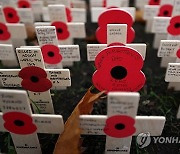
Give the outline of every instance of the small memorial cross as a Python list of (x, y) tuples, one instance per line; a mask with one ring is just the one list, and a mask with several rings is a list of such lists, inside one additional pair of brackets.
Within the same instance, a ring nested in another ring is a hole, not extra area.
[(57, 115), (37, 114), (32, 114), (32, 113), (29, 100), (26, 91), (14, 90), (9, 90), (3, 89), (1, 90), (0, 91), (0, 108), (2, 112), (0, 112), (0, 131), (3, 132), (9, 132), (11, 135), (17, 154), (30, 154), (35, 153), (33, 154), (38, 154), (42, 153), (41, 151), (41, 147), (38, 138), (37, 133), (58, 134), (63, 132), (64, 128), (64, 124), (63, 119), (61, 115)]
[[(45, 61), (46, 68), (62, 68), (62, 64), (63, 66), (67, 65), (70, 66), (76, 61), (80, 61), (80, 54), (79, 45), (58, 45), (58, 41), (56, 33), (56, 28), (53, 26), (36, 26), (36, 33), (38, 40), (40, 46), (42, 50), (42, 54), (44, 58), (44, 63)], [(49, 53), (53, 52), (54, 53), (54, 57), (52, 54)], [(59, 58), (58, 60), (58, 56), (55, 56), (59, 54)], [(58, 51), (53, 51), (56, 50)]]
[(68, 17), (70, 21), (71, 15), (71, 14), (66, 15), (66, 9), (64, 5), (49, 5), (48, 7), (51, 24), (51, 25), (56, 27), (57, 35), (59, 42), (59, 44), (65, 45), (66, 44), (73, 44), (73, 39), (76, 38), (85, 38), (85, 23), (75, 22), (77, 23), (72, 22), (68, 22)]
[(109, 154), (114, 153), (119, 154), (126, 153), (130, 153), (130, 148), (131, 144), (132, 136), (136, 136), (141, 133), (146, 133), (153, 136), (157, 136), (161, 135), (165, 122), (165, 117), (157, 116), (136, 116), (139, 102), (139, 93), (117, 92), (112, 92), (108, 93), (107, 116), (105, 115), (81, 115), (80, 118), (80, 127), (82, 130), (82, 134), (85, 135), (106, 135), (106, 143), (105, 152)]

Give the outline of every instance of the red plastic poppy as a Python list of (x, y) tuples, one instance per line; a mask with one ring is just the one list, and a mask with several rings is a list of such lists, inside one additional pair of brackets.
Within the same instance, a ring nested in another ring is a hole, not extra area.
[(175, 16), (171, 18), (170, 23), (167, 29), (168, 33), (172, 35), (180, 35), (180, 16)]
[(107, 3), (107, 1), (105, 0), (103, 0), (103, 5), (101, 6), (106, 7)]
[(133, 28), (132, 27), (133, 23), (133, 19), (131, 15), (125, 11), (121, 10), (117, 8), (113, 8), (105, 11), (99, 16), (98, 22), (99, 26), (97, 30), (96, 31), (96, 37), (99, 42), (103, 44), (107, 43), (107, 24), (126, 24), (128, 25), (127, 30), (127, 43), (129, 43), (133, 41), (135, 36), (135, 32)]
[(52, 87), (52, 84), (50, 80), (48, 79), (47, 78), (47, 73), (41, 68), (33, 66), (29, 66), (31, 67), (26, 67), (22, 69), (19, 73), (19, 77), (21, 77), (23, 79), (21, 83), (22, 87), (26, 89), (27, 90), (35, 92), (44, 92), (48, 90)]
[(135, 122), (135, 120), (131, 117), (124, 115), (116, 115), (111, 117), (106, 120), (106, 125), (104, 129), (105, 134), (112, 137), (119, 138), (124, 138), (130, 136), (131, 136), (135, 133), (136, 129), (134, 126)]
[(68, 22), (71, 22), (72, 20), (71, 10), (67, 7), (66, 8), (66, 13)]
[(59, 22), (53, 22), (52, 25), (53, 26), (57, 27), (56, 28), (56, 29), (58, 40), (66, 40), (70, 35), (69, 30), (68, 32), (68, 28), (66, 24), (67, 23), (61, 22), (57, 21)]
[(178, 49), (178, 51), (176, 53), (177, 56), (180, 60), (180, 49)]
[(4, 122), (5, 120), (4, 126), (8, 131), (13, 133), (16, 134), (25, 135), (34, 133), (37, 129), (37, 128), (32, 122), (32, 118), (28, 115), (24, 113), (18, 112), (7, 112), (9, 113), (5, 113), (3, 116)]
[(10, 38), (11, 34), (10, 34), (6, 25), (2, 23), (0, 23), (0, 40), (3, 41), (8, 40)]
[(31, 5), (29, 1), (25, 0), (19, 0), (18, 3), (17, 3), (19, 8), (31, 8)]
[(60, 50), (57, 46), (50, 44), (48, 44), (41, 47), (41, 48), (43, 56), (44, 61), (49, 64), (56, 64), (61, 62), (62, 58), (61, 53), (60, 55)]
[(138, 91), (142, 88), (145, 83), (145, 76), (141, 70), (141, 69), (143, 65), (143, 59), (141, 55), (135, 50), (129, 47), (123, 46), (111, 46), (104, 49), (96, 56), (95, 63), (97, 70), (93, 75), (92, 80), (94, 85), (98, 90), (102, 91), (106, 91), (106, 93), (113, 91), (127, 91), (131, 92)]
[(20, 20), (16, 10), (12, 7), (4, 7), (3, 10), (5, 17), (6, 21), (9, 23), (18, 23), (19, 21)]
[(173, 8), (173, 6), (169, 4), (165, 4), (167, 5), (163, 5), (160, 7), (158, 16), (171, 17)]
[(149, 0), (149, 5), (160, 5), (160, 0)]

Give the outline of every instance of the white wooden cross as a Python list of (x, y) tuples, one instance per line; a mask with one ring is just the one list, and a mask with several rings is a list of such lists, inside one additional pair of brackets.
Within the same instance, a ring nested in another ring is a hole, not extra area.
[(94, 61), (95, 59), (95, 58), (100, 51), (105, 48), (112, 43), (120, 43), (124, 44), (129, 47), (131, 47), (135, 49), (142, 55), (143, 59), (145, 59), (146, 53), (146, 44), (141, 43), (139, 44), (134, 43), (132, 44), (126, 44), (127, 40), (127, 25), (123, 24), (108, 24), (107, 27), (107, 44), (88, 44), (87, 47), (87, 57), (88, 61)]
[[(3, 28), (2, 30), (1, 28), (0, 35), (4, 35), (7, 37), (4, 39), (0, 38), (0, 44), (13, 44), (14, 47), (19, 47), (21, 45), (25, 45), (25, 40), (27, 37), (26, 29), (24, 24), (20, 23), (6, 23), (4, 16), (4, 15), (1, 5), (0, 8), (0, 24), (1, 24), (0, 28), (4, 27)], [(19, 35), (20, 34), (22, 35)], [(10, 36), (7, 36), (8, 35)]]
[[(158, 43), (154, 46), (159, 47), (160, 41), (161, 40), (166, 40), (164, 39), (171, 40), (180, 40), (180, 35), (170, 35), (172, 34), (168, 33), (168, 30), (167, 30), (170, 25), (172, 26), (174, 26), (170, 24), (171, 19), (175, 16), (179, 16), (180, 14), (180, 8), (179, 10), (180, 4), (180, 0), (176, 0), (174, 1), (173, 14), (172, 12), (172, 17), (154, 17), (153, 25), (152, 28), (152, 32), (159, 34), (157, 35), (158, 39), (155, 38), (154, 42)], [(162, 58), (161, 65), (161, 67), (166, 67), (169, 62), (174, 62), (174, 58), (170, 57), (165, 57), (167, 58)]]
[[(55, 64), (53, 64), (49, 62), (44, 59), (45, 60), (45, 64), (46, 68), (62, 68), (62, 64), (64, 66), (72, 66), (74, 61), (80, 61), (80, 54), (79, 45), (58, 45), (58, 41), (56, 33), (56, 30), (54, 26), (36, 26), (36, 35), (38, 39), (39, 44), (41, 48), (45, 45), (50, 44), (57, 46), (59, 49), (59, 54), (63, 55), (62, 56), (62, 61), (59, 62)], [(52, 56), (48, 58), (53, 58)], [(51, 52), (50, 48), (49, 51)]]
[[(66, 14), (65, 7), (64, 5), (49, 5), (48, 8), (50, 19), (52, 25), (55, 24), (54, 26), (56, 25), (57, 34), (58, 36), (59, 44), (64, 44), (62, 45), (69, 44), (73, 44), (73, 39), (76, 38), (85, 38), (86, 34), (85, 29), (85, 23), (79, 22), (74, 23), (72, 22), (68, 23)], [(65, 36), (62, 35), (66, 34), (65, 35)]]
[(150, 135), (155, 136), (160, 136), (164, 127), (165, 121), (165, 117), (159, 116), (136, 116), (140, 97), (139, 93), (117, 92), (110, 92), (108, 94), (107, 115), (81, 115), (80, 118), (80, 127), (82, 130), (82, 134), (85, 135), (106, 135), (106, 142), (105, 153), (111, 154), (115, 153), (117, 154), (121, 154), (130, 153), (130, 151), (132, 136), (136, 136), (141, 133), (150, 133)]
[(144, 6), (148, 4), (149, 0), (135, 0), (135, 4), (136, 8), (137, 8), (144, 11)]
[(38, 154), (42, 153), (41, 151), (41, 147), (38, 138), (37, 133), (57, 134), (61, 134), (63, 132), (64, 128), (64, 124), (63, 119), (61, 115), (57, 115), (37, 114), (32, 114), (32, 113), (29, 100), (26, 91), (14, 90), (1, 89), (0, 92), (0, 108), (2, 112), (0, 112), (0, 132), (9, 132), (11, 135), (17, 154), (30, 154), (35, 153), (33, 154)]
[(50, 90), (52, 88), (66, 87), (71, 85), (71, 81), (69, 69), (45, 69), (44, 71), (44, 62), (42, 56), (42, 54), (40, 48), (31, 48), (25, 47), (27, 48), (17, 48), (16, 50), (19, 62), (22, 69), (0, 69), (0, 81), (2, 82), (2, 86), (5, 87), (22, 87), (27, 90), (30, 98), (34, 106), (33, 105), (34, 112), (38, 112), (39, 111), (42, 113), (54, 113), (54, 111), (51, 97)]
[[(101, 14), (102, 13), (108, 9), (108, 6), (107, 8), (105, 7), (93, 7), (89, 8), (91, 9), (91, 22), (96, 23), (98, 22), (98, 19)], [(118, 6), (115, 6), (117, 7), (121, 10), (126, 11), (133, 17), (133, 20), (135, 20), (135, 7), (127, 7), (129, 6), (124, 7), (120, 6), (122, 7)], [(115, 1), (112, 1), (112, 5), (113, 3)]]

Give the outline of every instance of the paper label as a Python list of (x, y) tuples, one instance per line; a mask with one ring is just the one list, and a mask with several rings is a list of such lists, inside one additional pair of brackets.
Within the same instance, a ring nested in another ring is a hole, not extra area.
[(161, 42), (158, 52), (158, 57), (177, 57), (176, 52), (177, 54), (178, 49), (180, 49), (180, 41), (176, 40), (161, 40)]
[(168, 66), (166, 73), (165, 80), (167, 82), (180, 82), (180, 63), (169, 63)]
[(127, 115), (132, 117), (133, 119), (136, 115), (137, 113), (138, 103), (139, 105), (139, 100), (140, 96), (139, 93), (125, 93), (112, 92), (108, 93), (108, 105), (107, 114), (110, 118), (110, 116), (119, 115)]
[(43, 1), (39, 0), (35, 0), (37, 1), (31, 1), (31, 3), (32, 9), (34, 14), (39, 14), (43, 12)]
[(175, 16), (180, 14), (180, 1), (178, 0), (174, 0), (173, 11), (172, 16)]
[(167, 28), (169, 24), (170, 18), (168, 17), (154, 17), (153, 25), (152, 28), (152, 32), (155, 33), (167, 33)]
[(44, 69), (44, 62), (42, 57), (41, 50), (38, 48), (32, 48), (34, 49), (30, 48), (26, 47), (27, 48), (16, 48), (16, 51), (20, 65), (21, 69), (22, 68), (30, 66), (36, 66), (41, 68)]
[(16, 60), (16, 56), (12, 45), (0, 44), (0, 60)]
[(58, 41), (56, 32), (56, 28), (53, 26), (36, 26), (38, 27), (34, 27), (36, 28), (36, 32), (38, 40), (40, 46), (47, 44), (51, 44), (58, 45)]
[(52, 83), (54, 87), (58, 87), (63, 86), (68, 87), (66, 86), (71, 86), (71, 82), (70, 73), (69, 69), (46, 69), (46, 70), (48, 77)]
[(80, 53), (79, 46), (77, 45), (60, 45), (62, 46), (58, 46), (60, 50), (60, 54), (61, 53), (63, 58), (63, 62), (74, 61), (80, 61)]
[(87, 21), (86, 18), (86, 10), (85, 9), (73, 8), (71, 10), (72, 17), (73, 15), (72, 22), (86, 22)]
[(129, 0), (106, 0), (107, 5), (105, 6), (108, 7), (115, 7), (113, 6), (118, 7), (128, 7), (129, 3)]
[(85, 29), (85, 24), (83, 23), (67, 23), (69, 32), (70, 32), (70, 37), (75, 38), (85, 38), (86, 34)]
[(94, 61), (96, 56), (97, 56), (100, 51), (107, 47), (107, 44), (88, 44), (87, 47), (87, 57), (88, 61)]
[(65, 22), (66, 24), (67, 20), (67, 17), (65, 9), (65, 6), (63, 5), (49, 5), (48, 7), (50, 20), (51, 22), (58, 21)]
[(34, 23), (34, 18), (33, 13), (31, 8), (19, 8), (18, 10), (18, 14), (20, 18), (20, 21), (23, 23)]
[(153, 17), (157, 16), (159, 11), (159, 6), (153, 5), (155, 6), (151, 5), (145, 5), (144, 14), (144, 16), (143, 16), (145, 20), (153, 19)]
[(120, 43), (125, 44), (127, 40), (127, 25), (125, 24), (108, 24), (107, 27), (107, 43), (108, 45), (112, 43)]
[(27, 34), (26, 29), (24, 24), (18, 24), (20, 23), (16, 24), (11, 24), (7, 23), (6, 25), (8, 26), (8, 29), (11, 35), (11, 38), (14, 39), (26, 39), (27, 38)]

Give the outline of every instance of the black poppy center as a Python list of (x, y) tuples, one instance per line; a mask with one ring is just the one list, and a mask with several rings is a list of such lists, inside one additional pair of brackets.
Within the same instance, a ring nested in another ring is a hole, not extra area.
[(21, 120), (15, 120), (14, 123), (15, 125), (20, 127), (25, 125), (23, 121)]
[(54, 57), (54, 52), (50, 51), (48, 53), (49, 58), (50, 57)]
[(116, 79), (119, 80), (120, 80), (126, 77), (127, 76), (127, 72), (126, 68), (125, 68), (121, 66), (116, 66), (112, 68), (110, 74), (111, 72), (111, 76)]
[(0, 34), (3, 34), (3, 30), (1, 28), (0, 30)]
[(57, 28), (57, 32), (60, 33), (64, 32), (63, 31), (61, 28)]
[(173, 26), (176, 28), (180, 28), (180, 23), (177, 23)]
[(115, 127), (117, 130), (121, 130), (125, 128), (125, 125), (121, 123), (119, 123), (115, 125)]
[(12, 13), (8, 13), (8, 17), (11, 18), (13, 17), (13, 14)]
[(39, 78), (35, 76), (31, 76), (31, 81), (35, 83), (39, 81)]
[(169, 10), (168, 12), (167, 10), (163, 12), (164, 16), (167, 16), (169, 14)]
[(27, 8), (27, 6), (25, 5), (23, 5), (22, 8)]

